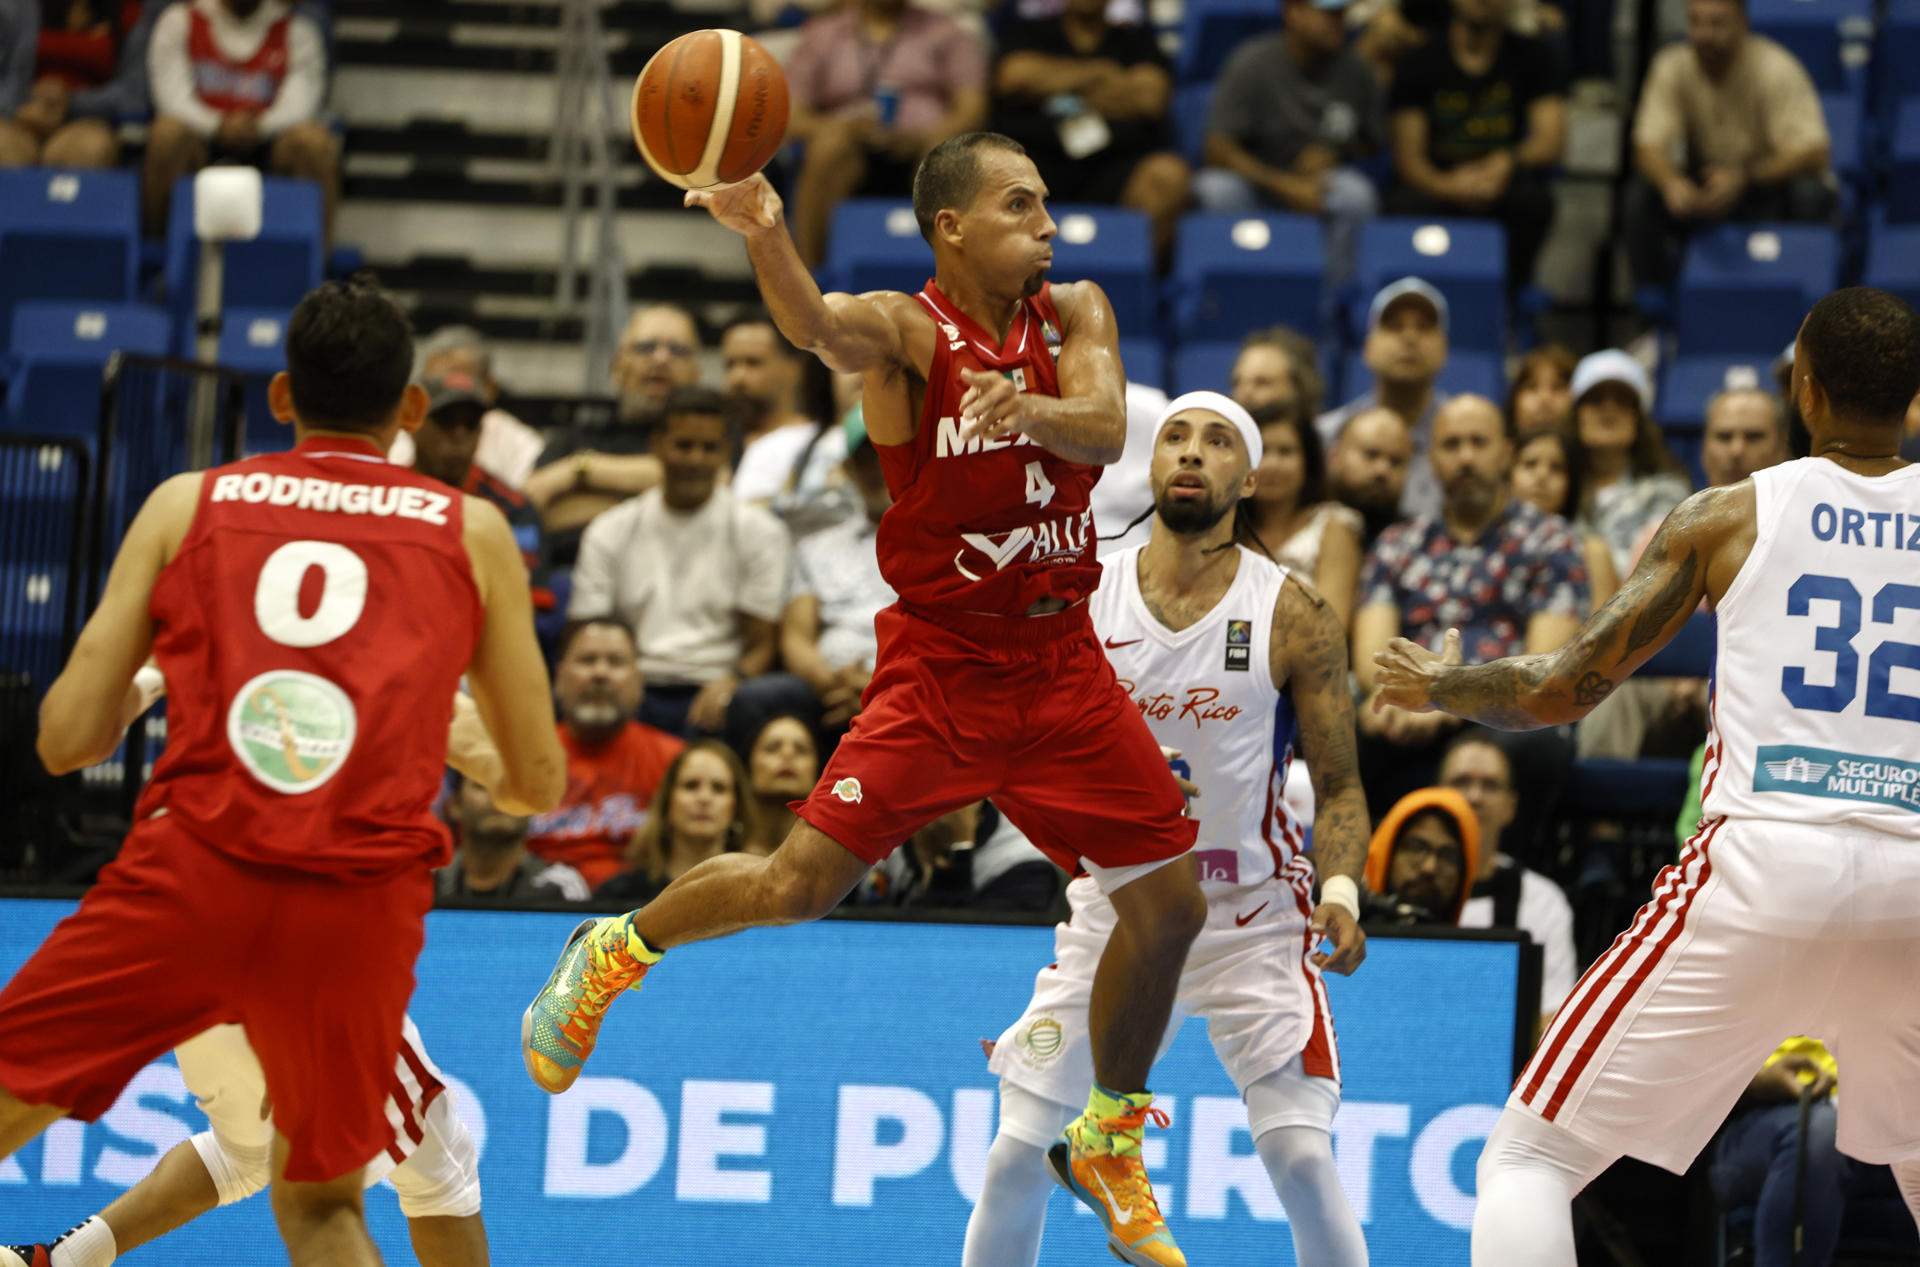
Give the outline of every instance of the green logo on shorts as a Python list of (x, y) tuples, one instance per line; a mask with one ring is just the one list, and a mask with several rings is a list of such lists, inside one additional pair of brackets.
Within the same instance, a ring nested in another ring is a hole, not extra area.
[(332, 682), (311, 674), (290, 670), (275, 670), (258, 676), (246, 684), (235, 697), (227, 719), (230, 746), (250, 773), (270, 789), (289, 794), (301, 794), (323, 785), (339, 770), (355, 739), (358, 721), (351, 700)]
[(861, 803), (863, 799), (863, 792), (859, 779), (850, 777), (841, 779), (835, 783), (831, 790), (833, 795), (845, 803)]
[(1041, 1016), (1032, 1021), (1025, 1029), (1015, 1036), (1015, 1044), (1025, 1055), (1029, 1064), (1042, 1067), (1059, 1054), (1063, 1045), (1063, 1031), (1059, 1023), (1050, 1016)]

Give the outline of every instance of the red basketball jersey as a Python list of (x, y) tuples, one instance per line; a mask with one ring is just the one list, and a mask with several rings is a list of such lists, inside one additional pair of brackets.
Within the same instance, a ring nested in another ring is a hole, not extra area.
[(1100, 577), (1089, 498), (1103, 468), (1060, 459), (1023, 434), (989, 442), (960, 439), (959, 406), (968, 389), (962, 370), (1000, 372), (1024, 391), (1058, 397), (1056, 360), (1062, 326), (1048, 286), (1022, 302), (1003, 345), (953, 305), (931, 279), (917, 297), (933, 318), (938, 331), (919, 428), (911, 445), (876, 445), (895, 502), (878, 527), (877, 548), (883, 576), (906, 604), (997, 615), (1023, 616), (1036, 601), (1053, 596), (1077, 603), (1094, 591)]
[(168, 742), (137, 808), (141, 820), (162, 809), (207, 845), (244, 859), (355, 880), (381, 879), (408, 868), (445, 865), (451, 855), (450, 835), (431, 810), (443, 778), (453, 698), (480, 634), (483, 611), (462, 539), (461, 493), (387, 461), (372, 444), (339, 438), (314, 438), (285, 453), (257, 457), (206, 472), (194, 520), (177, 556), (160, 572), (151, 600), (155, 654), (168, 683)]

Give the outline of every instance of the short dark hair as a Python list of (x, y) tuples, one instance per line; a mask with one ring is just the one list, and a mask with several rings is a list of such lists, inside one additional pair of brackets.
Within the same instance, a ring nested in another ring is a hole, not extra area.
[(723, 327), (721, 333), (722, 337), (738, 328), (764, 325), (773, 331), (774, 352), (789, 359), (797, 358), (800, 352), (787, 339), (770, 312), (764, 308), (751, 307), (738, 314)]
[[(1447, 743), (1435, 770), (1442, 769), (1457, 751), (1472, 746), (1490, 747), (1500, 754), (1507, 773), (1509, 787), (1513, 788), (1516, 778), (1515, 769), (1511, 756), (1500, 742), (1495, 732), (1486, 727), (1470, 725), (1459, 732)], [(1529, 432), (1529, 436), (1537, 436), (1545, 432), (1537, 429)]]
[(691, 415), (719, 417), (731, 428), (735, 422), (732, 404), (720, 391), (700, 385), (687, 385), (674, 388), (663, 401), (655, 421), (656, 427), (663, 428), (676, 416)]
[(1327, 501), (1325, 452), (1312, 414), (1296, 408), (1290, 408), (1276, 402), (1251, 410), (1250, 414), (1257, 427), (1263, 429), (1271, 425), (1286, 425), (1294, 431), (1302, 456), (1303, 477), (1298, 506), (1303, 509)]
[(616, 629), (625, 635), (630, 643), (634, 643), (637, 658), (637, 646), (633, 629), (617, 617), (609, 615), (573, 619), (567, 622), (563, 628), (558, 641), (555, 657), (556, 664), (567, 656), (572, 646), (582, 632), (591, 627), (606, 627)]
[(1026, 155), (1024, 147), (1012, 138), (995, 132), (977, 131), (960, 134), (936, 145), (919, 164), (912, 181), (912, 199), (914, 214), (923, 238), (931, 243), (934, 237), (934, 221), (941, 210), (970, 206), (983, 185), (978, 152), (984, 149), (998, 150), (1018, 155)]
[(295, 413), (305, 424), (352, 430), (376, 430), (391, 420), (412, 377), (414, 357), (413, 335), (407, 317), (371, 274), (361, 273), (348, 280), (324, 283), (304, 297), (290, 319), (286, 340), (287, 369)]
[(1820, 382), (1836, 416), (1898, 430), (1915, 396), (1920, 394), (1920, 316), (1901, 298), (1873, 287), (1850, 287), (1833, 292), (1815, 304), (1807, 318), (1799, 339), (1808, 360), (1807, 370)]

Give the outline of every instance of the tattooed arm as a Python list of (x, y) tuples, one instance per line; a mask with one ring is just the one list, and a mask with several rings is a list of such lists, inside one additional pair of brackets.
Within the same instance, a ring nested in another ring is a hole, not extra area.
[(1592, 616), (1572, 639), (1554, 651), (1461, 667), (1458, 636), (1450, 631), (1442, 657), (1399, 639), (1376, 658), (1382, 700), (1415, 711), (1440, 710), (1499, 729), (1522, 730), (1574, 722), (1583, 717), (1676, 633), (1706, 595), (1724, 593), (1752, 542), (1754, 509), (1750, 483), (1697, 492), (1672, 512), (1642, 556), (1633, 576)]
[[(1276, 603), (1270, 642), (1270, 668), (1273, 681), (1291, 691), (1300, 738), (1316, 797), (1313, 850), (1320, 877), (1344, 876), (1360, 884), (1367, 854), (1369, 831), (1366, 801), (1359, 777), (1346, 634), (1342, 621), (1323, 597), (1295, 576), (1289, 576)], [(1314, 913), (1314, 922), (1334, 941), (1335, 953), (1316, 957), (1325, 970), (1349, 974), (1365, 958), (1365, 936), (1344, 909), (1324, 902)]]

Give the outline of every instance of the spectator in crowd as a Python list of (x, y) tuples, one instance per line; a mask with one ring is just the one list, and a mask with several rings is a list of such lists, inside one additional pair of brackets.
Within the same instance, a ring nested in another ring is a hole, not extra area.
[[(1852, 1160), (1837, 1149), (1837, 1111), (1838, 1063), (1825, 1045), (1813, 1037), (1794, 1037), (1779, 1045), (1756, 1075), (1714, 1140), (1708, 1175), (1717, 1203), (1724, 1212), (1751, 1206), (1754, 1267), (1826, 1267), (1834, 1258), (1844, 1224), (1853, 1222), (1864, 1202), (1869, 1215), (1877, 1204), (1885, 1214), (1884, 1226), (1866, 1229), (1910, 1245), (1914, 1226), (1902, 1207), (1899, 1185), (1890, 1168)], [(1807, 1101), (1804, 1144), (1801, 1137), (1802, 1099)]]
[(1786, 419), (1781, 401), (1765, 390), (1755, 387), (1724, 390), (1710, 398), (1705, 409), (1700, 461), (1705, 478), (1710, 487), (1726, 487), (1746, 479), (1757, 471), (1789, 460)]
[(577, 423), (547, 445), (526, 485), (526, 493), (540, 512), (551, 543), (556, 537), (565, 544), (552, 556), (556, 562), (570, 562), (583, 528), (602, 512), (658, 486), (661, 478), (660, 461), (648, 452), (651, 431), (670, 392), (699, 382), (701, 345), (697, 325), (688, 310), (673, 304), (650, 304), (631, 314), (609, 372), (618, 398), (617, 415), (609, 421)]
[(754, 825), (739, 847), (744, 851), (764, 856), (772, 854), (798, 821), (788, 804), (803, 801), (813, 790), (823, 763), (819, 740), (807, 720), (792, 714), (781, 714), (762, 723), (744, 746), (749, 789), (755, 804)]
[(1018, 140), (1033, 160), (1053, 201), (1118, 205), (1144, 212), (1153, 222), (1157, 252), (1163, 261), (1170, 254), (1179, 217), (1187, 204), (1192, 173), (1185, 159), (1171, 149), (1169, 115), (1173, 86), (1170, 65), (1149, 26), (1109, 23), (1106, 0), (1067, 0), (1059, 16), (1015, 21), (1003, 32), (993, 73), (993, 129)]
[(1098, 553), (1111, 553), (1145, 544), (1151, 535), (1152, 495), (1149, 477), (1157, 426), (1169, 400), (1167, 394), (1158, 388), (1131, 381), (1125, 384), (1124, 399), (1127, 431), (1121, 459), (1107, 467), (1089, 496)]
[[(851, 452), (845, 463), (848, 481), (857, 489), (865, 512), (860, 517), (823, 530), (797, 545), (789, 594), (780, 622), (780, 652), (786, 668), (809, 688), (823, 728), (829, 735), (843, 734), (858, 710), (878, 653), (874, 617), (898, 597), (882, 576), (877, 555), (877, 529), (892, 501), (877, 454), (862, 425), (850, 421), (847, 434)], [(778, 706), (761, 702), (769, 689), (749, 682), (737, 697), (735, 708), (750, 716), (755, 711), (769, 713)]]
[(485, 788), (454, 771), (450, 774), (452, 788), (446, 811), (459, 844), (452, 862), (434, 873), (436, 897), (509, 902), (544, 901), (586, 901), (592, 890), (580, 872), (565, 863), (549, 862), (528, 853), (529, 819), (500, 811)]
[[(412, 469), (491, 503), (505, 515), (529, 570), (537, 610), (552, 611), (555, 605), (542, 557), (540, 520), (528, 499), (481, 466), (476, 460), (489, 404), (483, 382), (466, 369), (452, 369), (428, 377), (424, 383), (429, 399), (428, 414), (410, 439)], [(397, 461), (390, 450), (389, 460)]]
[(722, 332), (721, 349), (725, 373), (724, 391), (740, 416), (744, 431), (742, 452), (732, 480), (734, 495), (745, 502), (769, 506), (792, 474), (795, 465), (816, 434), (818, 425), (798, 412), (797, 401), (805, 370), (799, 354), (778, 330), (768, 313), (757, 312), (736, 320)]
[(1252, 412), (1265, 447), (1258, 468), (1256, 489), (1249, 508), (1256, 536), (1272, 557), (1311, 582), (1343, 623), (1350, 623), (1361, 560), (1360, 533), (1364, 525), (1358, 512), (1327, 496), (1325, 456), (1313, 421), (1281, 405), (1268, 405)]
[(1248, 332), (1232, 370), (1228, 395), (1250, 411), (1277, 405), (1309, 421), (1319, 416), (1326, 387), (1320, 375), (1315, 346), (1303, 335), (1285, 325)]
[(1537, 842), (1504, 839), (1514, 821), (1518, 804), (1513, 768), (1496, 736), (1488, 730), (1468, 729), (1454, 737), (1438, 768), (1440, 785), (1458, 792), (1473, 809), (1480, 831), (1480, 850), (1471, 893), (1458, 922), (1465, 928), (1516, 928), (1525, 932), (1543, 951), (1539, 1015), (1542, 1025), (1555, 1013), (1573, 989), (1578, 973), (1573, 911), (1563, 891), (1553, 881), (1520, 863), (1503, 845), (1525, 855), (1538, 856)]
[(1661, 50), (1651, 63), (1633, 123), (1634, 173), (1623, 201), (1623, 227), (1630, 268), (1636, 287), (1664, 287), (1672, 276), (1680, 237), (1692, 229), (1729, 220), (1830, 221), (1838, 206), (1827, 127), (1817, 92), (1805, 69), (1786, 48), (1748, 30), (1744, 0), (1688, 0), (1686, 42)]
[(1573, 379), (1576, 432), (1584, 473), (1580, 500), (1574, 507), (1576, 524), (1606, 542), (1620, 578), (1631, 575), (1641, 545), (1669, 512), (1693, 491), (1682, 467), (1667, 449), (1658, 424), (1651, 416), (1653, 386), (1644, 368), (1629, 353), (1610, 349), (1582, 358)]
[(845, 473), (845, 459), (849, 456), (848, 437), (855, 426), (864, 434), (862, 374), (834, 373), (829, 374), (831, 409), (828, 417), (815, 425), (804, 453), (795, 464), (771, 505), (797, 543), (831, 525), (862, 517), (864, 513), (858, 493)]
[(1345, 0), (1282, 0), (1282, 30), (1253, 38), (1237, 47), (1217, 81), (1205, 141), (1206, 167), (1195, 180), (1196, 195), (1208, 211), (1243, 211), (1269, 206), (1329, 217), (1328, 273), (1337, 284), (1351, 275), (1358, 223), (1379, 211), (1379, 197), (1371, 180), (1353, 164), (1382, 149), (1387, 137), (1386, 96), (1377, 75), (1346, 45)]
[(860, 904), (939, 909), (959, 909), (983, 905), (972, 876), (973, 847), (981, 821), (983, 803), (957, 809), (923, 827), (870, 872), (857, 891)]
[(1426, 281), (1408, 276), (1382, 288), (1372, 299), (1363, 357), (1375, 380), (1372, 389), (1319, 418), (1318, 425), (1324, 442), (1331, 448), (1348, 419), (1379, 406), (1399, 414), (1409, 430), (1413, 447), (1400, 504), (1407, 514), (1430, 515), (1439, 514), (1443, 498), (1427, 454), (1434, 417), (1450, 397), (1435, 384), (1447, 361), (1449, 312), (1445, 297)]
[(148, 105), (145, 52), (160, 5), (152, 5), (131, 24), (124, 20), (131, 11), (114, 0), (70, 0), (42, 5), (35, 0), (7, 0), (0, 4), (0, 167), (39, 166), (92, 169), (112, 167), (118, 161), (119, 143), (112, 124), (115, 114), (143, 112)]
[(722, 853), (739, 852), (749, 840), (757, 838), (757, 808), (740, 758), (717, 739), (701, 738), (687, 745), (670, 763), (660, 781), (643, 824), (633, 833), (625, 854), (626, 869), (603, 883), (595, 892), (596, 899), (636, 905), (644, 903), (697, 864)]
[[(1434, 421), (1434, 470), (1447, 495), (1440, 515), (1421, 515), (1387, 530), (1376, 544), (1363, 570), (1360, 607), (1353, 624), (1353, 665), (1362, 688), (1373, 695), (1376, 657), (1396, 635), (1438, 650), (1448, 630), (1458, 629), (1465, 663), (1474, 664), (1511, 655), (1554, 650), (1575, 633), (1588, 608), (1588, 578), (1578, 539), (1565, 522), (1514, 498), (1509, 485), (1514, 448), (1501, 409), (1482, 396), (1454, 397)], [(1357, 716), (1362, 776), (1375, 817), (1407, 791), (1433, 783), (1442, 745), (1460, 722), (1443, 713), (1414, 714), (1390, 707), (1376, 708), (1370, 697)], [(1544, 816), (1571, 754), (1557, 729), (1514, 733), (1504, 741), (1530, 795), (1520, 807), (1527, 833)]]
[[(1512, 485), (1514, 496), (1545, 514), (1571, 520), (1573, 509), (1582, 499), (1584, 478), (1583, 452), (1561, 425), (1549, 424), (1521, 432), (1516, 443)], [(1600, 537), (1589, 533), (1581, 535), (1582, 554), (1588, 566), (1590, 602), (1589, 610), (1596, 610), (1617, 590), (1619, 582), (1610, 549)]]
[[(497, 405), (501, 388), (495, 376), (491, 346), (485, 335), (471, 326), (445, 326), (418, 342), (421, 377), (430, 380), (452, 372), (467, 375), (478, 384), (484, 411), (480, 419), (477, 447), (473, 456), (474, 463), (499, 482), (516, 491), (523, 491), (547, 442), (542, 434)], [(413, 466), (413, 436), (401, 431), (388, 453), (391, 463)]]
[(573, 578), (570, 618), (614, 617), (635, 631), (647, 688), (640, 719), (672, 734), (719, 731), (740, 682), (771, 670), (790, 551), (788, 534), (769, 510), (742, 502), (720, 482), (735, 442), (726, 400), (708, 388), (679, 388), (666, 400), (652, 446), (664, 472), (661, 485), (595, 518), (583, 535)]
[(900, 0), (851, 0), (845, 6), (807, 21), (785, 71), (792, 98), (789, 137), (806, 145), (789, 207), (792, 233), (802, 260), (813, 270), (824, 264), (832, 208), (848, 196), (906, 196), (917, 161), (943, 140), (982, 127), (988, 118), (987, 57), (980, 40), (955, 19)]
[(533, 820), (528, 847), (540, 858), (570, 864), (596, 887), (622, 867), (627, 843), (645, 820), (645, 809), (666, 769), (684, 747), (682, 741), (634, 719), (644, 692), (632, 633), (627, 626), (609, 619), (579, 621), (567, 628), (555, 672), (555, 694), (560, 716), (559, 738), (567, 754), (567, 790), (558, 808)]
[(1452, 18), (1444, 33), (1404, 53), (1396, 67), (1391, 96), (1395, 183), (1384, 203), (1392, 214), (1485, 216), (1501, 221), (1507, 234), (1507, 285), (1512, 293), (1531, 282), (1535, 260), (1553, 219), (1554, 201), (1547, 173), (1561, 162), (1565, 143), (1564, 87), (1555, 55), (1539, 40), (1511, 33), (1506, 24), (1508, 0), (1452, 0)]
[(1418, 787), (1396, 801), (1378, 823), (1371, 839), (1366, 869), (1365, 922), (1392, 925), (1457, 924), (1470, 895), (1471, 877), (1477, 873), (1481, 846), (1478, 823), (1471, 806), (1456, 792), (1446, 787)]
[(148, 50), (148, 70), (154, 114), (147, 136), (143, 181), (145, 220), (150, 237), (164, 234), (174, 183), (216, 160), (238, 161), (316, 183), (322, 191), (327, 239), (331, 241), (334, 210), (339, 199), (340, 155), (336, 137), (318, 117), (329, 77), (324, 36), (314, 21), (285, 0), (191, 0), (166, 7), (156, 22)]
[(1527, 434), (1546, 427), (1557, 427), (1571, 434), (1573, 410), (1571, 383), (1577, 360), (1568, 348), (1556, 343), (1538, 347), (1522, 357), (1513, 375), (1507, 405), (1508, 418), (1516, 434)]
[(1354, 415), (1340, 427), (1328, 452), (1328, 479), (1330, 495), (1362, 515), (1361, 544), (1363, 551), (1370, 550), (1384, 530), (1403, 519), (1400, 506), (1413, 453), (1412, 434), (1405, 420), (1391, 409), (1377, 406)]

